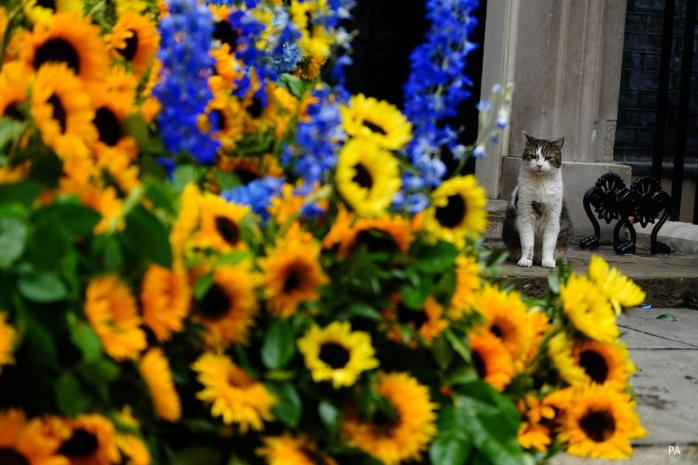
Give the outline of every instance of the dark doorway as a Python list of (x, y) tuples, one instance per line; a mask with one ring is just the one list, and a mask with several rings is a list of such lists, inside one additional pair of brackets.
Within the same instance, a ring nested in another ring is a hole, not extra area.
[[(390, 102), (401, 108), (403, 101), (403, 86), (409, 74), (409, 56), (413, 49), (422, 42), (430, 23), (425, 17), (425, 0), (358, 0), (354, 13), (352, 27), (358, 34), (354, 41), (354, 65), (347, 70), (347, 89), (353, 93), (360, 93)], [(475, 107), (479, 98), (482, 72), (484, 29), (486, 13), (486, 0), (482, 0), (477, 11), (478, 27), (474, 30), (470, 40), (478, 44), (478, 48), (469, 55), (466, 73), (474, 83), (471, 89), (471, 96), (461, 107), (458, 118), (452, 122), (454, 127), (464, 127), (461, 142), (467, 145), (472, 144), (477, 136), (478, 113)], [(442, 155), (451, 173), (457, 165), (449, 154)], [(463, 173), (474, 173), (474, 159), (465, 166)]]

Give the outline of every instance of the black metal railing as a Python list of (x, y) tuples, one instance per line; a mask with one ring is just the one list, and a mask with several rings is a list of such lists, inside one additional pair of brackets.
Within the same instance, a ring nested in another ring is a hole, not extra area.
[[(673, 163), (673, 170), (671, 180), (671, 195), (672, 201), (670, 213), (670, 219), (679, 220), (685, 174), (684, 168), (689, 119), (689, 111), (696, 23), (697, 0), (687, 0), (686, 5), (686, 10), (683, 34), (683, 49), (682, 53), (678, 105), (678, 122), (676, 148)], [(675, 0), (665, 0), (664, 15), (657, 107), (656, 109), (654, 147), (652, 165), (652, 176), (660, 180), (662, 173), (662, 159), (665, 148), (667, 121), (667, 111), (669, 84), (671, 69), (671, 60), (674, 32)], [(696, 176), (695, 198), (693, 204), (693, 223), (698, 225), (698, 170)]]

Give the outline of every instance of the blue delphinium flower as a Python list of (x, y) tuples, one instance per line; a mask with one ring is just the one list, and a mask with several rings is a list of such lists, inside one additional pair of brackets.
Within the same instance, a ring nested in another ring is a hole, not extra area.
[[(471, 81), (463, 74), (467, 62), (466, 57), (476, 46), (467, 39), (477, 23), (472, 13), (478, 5), (478, 0), (427, 0), (427, 17), (431, 22), (426, 41), (415, 49), (410, 57), (411, 71), (404, 88), (405, 101), (404, 112), (412, 123), (414, 136), (407, 148), (408, 158), (418, 173), (412, 175), (421, 177), (426, 188), (438, 186), (446, 171), (445, 166), (438, 156), (443, 149), (458, 152), (458, 133), (448, 124), (447, 119), (457, 115), (459, 106), (470, 94)], [(410, 196), (409, 192), (395, 199), (397, 206), (402, 206)], [(414, 210), (425, 203), (421, 201), (412, 201), (410, 209)]]
[(255, 180), (249, 183), (221, 193), (221, 196), (227, 201), (250, 206), (254, 212), (266, 220), (269, 216), (267, 209), (270, 206), (272, 198), (280, 196), (284, 183), (284, 179), (270, 176), (267, 176), (260, 179)]
[(302, 58), (302, 52), (300, 47), (297, 42), (301, 35), (294, 23), (291, 20), (288, 12), (283, 6), (277, 6), (273, 11), (272, 30), (274, 34), (270, 40), (272, 45), (268, 55), (268, 59), (271, 67), (276, 74), (289, 73), (296, 69)]
[(200, 163), (207, 164), (213, 162), (219, 144), (208, 134), (202, 131), (198, 125), (199, 116), (204, 113), (212, 94), (208, 86), (208, 79), (213, 61), (208, 52), (211, 46), (212, 28), (211, 13), (205, 5), (199, 5), (196, 0), (167, 0), (168, 13), (159, 23), (161, 42), (158, 58), (163, 63), (159, 82), (153, 91), (161, 105), (158, 121), (163, 141), (168, 151), (174, 154), (189, 153)]

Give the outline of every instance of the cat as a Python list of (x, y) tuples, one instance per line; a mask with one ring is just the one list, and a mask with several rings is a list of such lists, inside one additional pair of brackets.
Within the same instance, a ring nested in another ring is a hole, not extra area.
[(556, 250), (566, 258), (566, 250), (574, 235), (568, 211), (563, 198), (563, 185), (561, 169), (562, 151), (565, 137), (552, 141), (538, 139), (522, 131), (525, 144), (517, 186), (513, 192), (506, 213), (502, 233), (502, 239), (512, 258), (518, 257), (518, 266), (531, 267), (535, 257), (539, 257), (539, 262), (543, 267), (552, 268), (556, 266), (555, 254)]

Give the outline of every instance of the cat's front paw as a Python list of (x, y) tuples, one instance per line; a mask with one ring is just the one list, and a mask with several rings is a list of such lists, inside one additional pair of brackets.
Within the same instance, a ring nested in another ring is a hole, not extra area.
[(523, 257), (517, 262), (518, 266), (525, 267), (531, 267), (532, 265), (532, 260), (528, 258), (524, 257)]
[(542, 267), (550, 268), (554, 268), (556, 267), (556, 263), (555, 259), (551, 258), (543, 258), (541, 262)]

